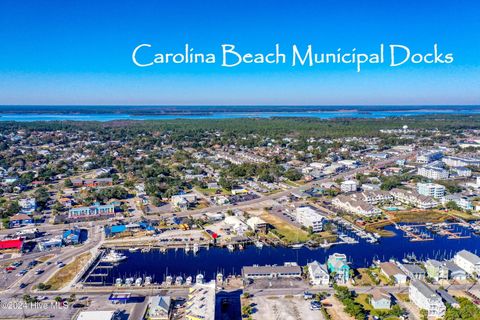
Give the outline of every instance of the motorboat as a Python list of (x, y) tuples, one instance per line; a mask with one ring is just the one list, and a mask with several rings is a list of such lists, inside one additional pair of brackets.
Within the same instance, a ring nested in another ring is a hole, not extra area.
[(127, 256), (114, 250), (111, 250), (111, 251), (101, 258), (101, 262), (113, 263), (117, 263), (127, 259)]

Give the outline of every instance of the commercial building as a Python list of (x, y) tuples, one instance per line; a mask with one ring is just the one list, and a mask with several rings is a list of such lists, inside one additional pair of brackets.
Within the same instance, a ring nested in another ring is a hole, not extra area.
[(77, 320), (112, 320), (116, 318), (116, 312), (114, 311), (81, 311), (78, 315)]
[(112, 178), (101, 178), (97, 179), (75, 179), (71, 180), (74, 187), (99, 187), (112, 186), (113, 184)]
[(110, 204), (106, 205), (100, 205), (98, 202), (91, 206), (76, 207), (69, 209), (68, 217), (71, 219), (83, 219), (88, 218), (109, 217), (113, 217), (115, 214), (115, 209), (114, 205)]
[(253, 231), (258, 232), (267, 232), (268, 227), (268, 223), (262, 219), (258, 217), (250, 217), (246, 222), (246, 223)]
[(9, 227), (12, 228), (25, 226), (31, 224), (33, 224), (33, 218), (28, 215), (23, 213), (20, 213), (10, 217), (9, 222)]
[(441, 297), (427, 285), (421, 281), (417, 280), (411, 280), (409, 288), (409, 298), (419, 309), (423, 309), (427, 311), (429, 317), (433, 317), (440, 318), (445, 315), (446, 308), (443, 302)]
[(309, 206), (305, 206), (296, 208), (295, 215), (297, 221), (303, 226), (307, 228), (311, 228), (313, 232), (319, 232), (323, 230), (323, 221), (324, 217), (317, 212), (316, 210)]
[(6, 240), (0, 240), (0, 250), (4, 250), (13, 249), (20, 251), (22, 250), (23, 244), (24, 241), (21, 239), (10, 239)]
[(214, 320), (215, 318), (216, 286), (215, 281), (213, 281), (204, 284), (196, 283), (190, 288), (187, 300), (185, 306), (185, 318), (188, 320)]
[(418, 163), (426, 164), (442, 159), (443, 155), (444, 154), (440, 151), (437, 151), (433, 150), (435, 151), (430, 151), (422, 153), (417, 156), (416, 161)]
[(287, 263), (282, 266), (275, 266), (277, 265), (269, 266), (246, 266), (242, 268), (242, 275), (244, 279), (251, 279), (274, 278), (300, 278), (302, 274), (302, 270), (300, 266), (292, 263)]
[(170, 296), (161, 296), (157, 295), (157, 296), (150, 297), (150, 299), (147, 314), (149, 320), (170, 320), (172, 313), (172, 302)]
[(442, 163), (443, 161), (447, 166), (452, 167), (459, 167), (476, 166), (480, 166), (480, 159), (470, 158), (461, 157), (447, 156), (442, 159)]
[(434, 183), (417, 183), (417, 192), (421, 195), (432, 197), (438, 199), (442, 198), (445, 194), (445, 187), (442, 185)]

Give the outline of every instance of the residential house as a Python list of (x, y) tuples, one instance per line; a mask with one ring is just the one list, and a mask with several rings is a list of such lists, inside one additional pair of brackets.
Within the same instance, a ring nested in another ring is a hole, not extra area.
[(324, 264), (320, 264), (317, 260), (307, 264), (308, 271), (310, 282), (313, 285), (321, 286), (325, 286), (329, 285), (329, 281), (330, 277), (329, 274), (328, 269)]
[(336, 281), (343, 284), (347, 283), (350, 278), (350, 268), (348, 264), (347, 258), (345, 254), (335, 253), (328, 257), (327, 266), (330, 273), (334, 273)]
[(391, 307), (391, 298), (390, 294), (380, 289), (376, 288), (372, 290), (370, 299), (370, 303), (374, 309), (390, 309)]
[(405, 284), (407, 281), (407, 276), (395, 263), (391, 262), (384, 262), (379, 264), (381, 271), (384, 275), (390, 279), (392, 279), (398, 284)]
[(449, 271), (446, 265), (442, 262), (432, 259), (430, 259), (425, 262), (425, 268), (428, 276), (436, 281), (444, 280), (448, 280), (449, 278)]
[(250, 217), (246, 222), (246, 223), (253, 231), (257, 232), (261, 232), (266, 233), (268, 229), (268, 223), (262, 219), (258, 217)]
[(426, 274), (425, 270), (420, 267), (419, 265), (413, 264), (399, 264), (400, 269), (404, 271), (407, 276), (411, 279), (414, 279), (423, 280), (426, 278)]
[(12, 228), (25, 226), (31, 224), (33, 224), (33, 218), (28, 215), (23, 213), (20, 213), (10, 217), (9, 222), (9, 227)]

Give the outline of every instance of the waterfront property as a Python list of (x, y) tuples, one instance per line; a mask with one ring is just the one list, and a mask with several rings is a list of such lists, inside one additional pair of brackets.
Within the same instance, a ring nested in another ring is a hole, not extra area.
[(446, 309), (441, 297), (433, 290), (427, 285), (421, 281), (415, 279), (410, 282), (409, 291), (409, 298), (419, 309), (423, 309), (427, 311), (429, 317), (434, 317), (439, 318), (444, 316)]
[(75, 220), (80, 219), (97, 218), (101, 217), (106, 218), (115, 216), (115, 209), (114, 205), (110, 204), (106, 205), (101, 205), (97, 202), (91, 206), (79, 207), (72, 208), (69, 210), (68, 217)]
[(317, 261), (313, 261), (313, 262), (307, 264), (309, 279), (311, 284), (314, 285), (325, 286), (329, 285), (329, 282), (330, 278), (327, 266), (323, 264), (321, 264)]
[(304, 206), (296, 208), (295, 215), (298, 222), (303, 226), (307, 228), (311, 228), (312, 232), (321, 232), (323, 229), (323, 223), (324, 217), (318, 213), (315, 209), (309, 206)]
[(445, 187), (442, 185), (434, 183), (417, 183), (417, 192), (421, 195), (432, 197), (437, 199), (441, 199), (445, 194)]
[(185, 311), (185, 316), (187, 320), (214, 320), (215, 318), (216, 286), (215, 281), (211, 281), (208, 283), (203, 284), (197, 283), (190, 288), (186, 304)]
[(277, 265), (269, 266), (246, 266), (242, 268), (242, 275), (244, 279), (251, 279), (274, 278), (300, 278), (302, 274), (302, 268), (296, 264), (286, 263), (282, 266), (275, 266)]
[(476, 276), (476, 277), (480, 276), (480, 257), (479, 257), (471, 252), (466, 250), (462, 250), (456, 254), (453, 261), (461, 268), (467, 272), (470, 276)]
[(350, 268), (348, 264), (347, 258), (345, 254), (335, 253), (328, 257), (327, 265), (330, 273), (334, 273), (336, 281), (343, 284), (347, 283), (350, 278)]
[(398, 188), (391, 189), (391, 193), (395, 200), (411, 205), (421, 209), (430, 209), (435, 207), (440, 203), (431, 197), (419, 194), (417, 191), (400, 189)]
[(405, 284), (407, 281), (407, 276), (395, 263), (391, 262), (385, 262), (379, 264), (382, 273), (390, 279), (392, 279), (398, 284)]
[(428, 276), (436, 281), (443, 280), (448, 280), (449, 278), (449, 270), (447, 266), (442, 262), (432, 259), (430, 259), (426, 261), (425, 265), (424, 265)]

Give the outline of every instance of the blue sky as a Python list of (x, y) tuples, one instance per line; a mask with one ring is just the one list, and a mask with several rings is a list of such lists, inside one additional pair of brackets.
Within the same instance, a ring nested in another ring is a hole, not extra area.
[[(0, 5), (0, 104), (57, 104), (192, 105), (238, 105), (265, 104), (280, 105), (451, 104), (480, 104), (480, 2), (471, 0), (448, 1), (440, 0), (411, 1), (369, 0), (362, 1), (346, 0), (312, 1), (252, 0), (235, 1), (223, 0), (154, 1), (58, 0), (43, 1), (1, 0)], [(293, 44), (301, 46), (311, 44), (320, 51), (350, 50), (354, 47), (367, 52), (376, 50), (379, 44), (401, 43), (421, 52), (431, 51), (434, 43), (438, 43), (441, 50), (454, 53), (455, 63), (448, 65), (407, 65), (393, 69), (385, 65), (367, 65), (358, 74), (353, 66), (324, 65), (313, 68), (292, 69), (289, 65), (243, 65), (232, 69), (222, 68), (217, 65), (161, 65), (150, 68), (138, 68), (131, 62), (131, 53), (136, 45), (149, 42), (160, 51), (181, 51), (187, 42), (198, 51), (219, 53), (221, 43), (233, 43), (243, 52), (269, 52), (277, 42), (287, 49)]]

